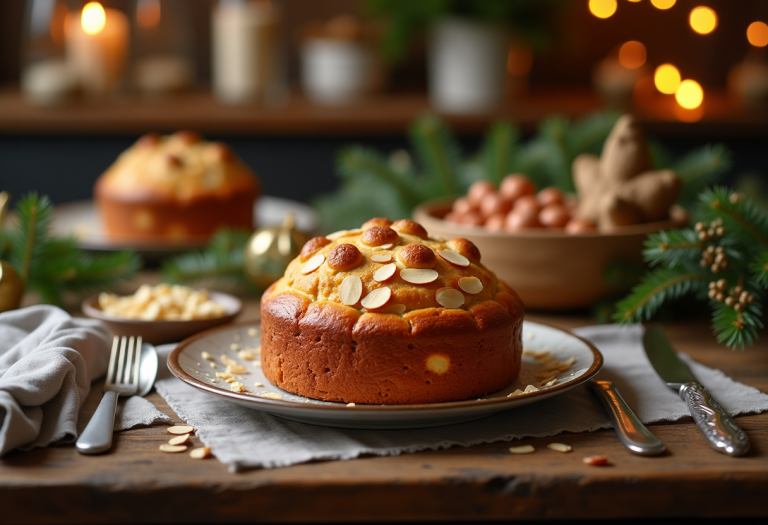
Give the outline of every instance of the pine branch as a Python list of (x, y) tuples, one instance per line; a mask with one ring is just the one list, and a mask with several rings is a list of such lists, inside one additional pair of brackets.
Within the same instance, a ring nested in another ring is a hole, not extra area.
[(745, 247), (752, 246), (757, 242), (764, 247), (768, 247), (768, 217), (763, 210), (758, 207), (751, 201), (735, 193), (724, 187), (716, 187), (701, 194), (700, 201), (711, 218), (722, 218), (727, 234), (733, 243), (744, 245)]
[(42, 258), (45, 244), (49, 239), (51, 217), (53, 206), (47, 196), (39, 196), (35, 191), (21, 199), (17, 204), (16, 211), (18, 222), (18, 227), (10, 231), (7, 236), (10, 246), (11, 257), (9, 261), (19, 274), (22, 283), (27, 284), (34, 269)]
[(422, 199), (415, 189), (416, 185), (407, 179), (407, 175), (393, 169), (389, 162), (378, 153), (366, 147), (353, 146), (342, 150), (337, 157), (337, 169), (339, 174), (347, 180), (352, 181), (362, 178), (367, 178), (370, 184), (369, 189), (375, 191), (383, 186), (394, 189), (402, 200), (410, 207), (417, 205)]
[(484, 169), (484, 178), (498, 185), (505, 176), (511, 172), (510, 168), (512, 164), (512, 160), (517, 154), (516, 148), (519, 137), (519, 132), (512, 124), (505, 122), (496, 122), (488, 132), (485, 137), (481, 151), (482, 164)]
[(650, 319), (664, 301), (680, 297), (692, 291), (702, 292), (706, 291), (707, 284), (711, 279), (710, 272), (696, 271), (686, 267), (678, 267), (676, 268), (659, 268), (651, 272), (644, 278), (642, 283), (633, 288), (629, 296), (620, 301), (617, 305), (617, 311), (614, 317), (614, 321), (621, 324), (628, 324)]
[(664, 264), (670, 267), (674, 267), (684, 262), (697, 262), (701, 257), (701, 252), (703, 244), (698, 238), (696, 232), (690, 229), (683, 230), (675, 229), (663, 231), (649, 235), (644, 244), (645, 248), (643, 252), (644, 260), (653, 266)]
[(763, 250), (752, 262), (750, 265), (750, 269), (753, 277), (759, 285), (765, 288), (768, 288), (768, 250)]
[(683, 182), (683, 188), (678, 201), (684, 203), (694, 202), (695, 196), (703, 190), (705, 186), (714, 183), (718, 177), (729, 170), (732, 164), (732, 155), (725, 145), (721, 144), (708, 145), (690, 152), (669, 167), (676, 172)]
[(217, 232), (205, 250), (181, 255), (165, 262), (162, 266), (161, 271), (164, 281), (173, 284), (198, 284), (203, 283), (207, 286), (214, 286), (222, 288), (253, 289), (252, 285), (245, 275), (245, 249), (251, 233), (246, 231), (224, 229)]
[(743, 312), (738, 312), (733, 308), (722, 303), (713, 302), (713, 313), (712, 328), (716, 335), (718, 341), (732, 349), (739, 348), (744, 349), (745, 345), (752, 345), (758, 336), (758, 330), (762, 328), (763, 324), (760, 319), (762, 315), (761, 305), (756, 301), (747, 305)]
[(426, 175), (441, 186), (443, 195), (457, 195), (459, 191), (457, 183), (460, 166), (461, 158), (459, 145), (442, 122), (436, 117), (429, 114), (420, 118), (415, 122), (410, 131), (410, 137)]

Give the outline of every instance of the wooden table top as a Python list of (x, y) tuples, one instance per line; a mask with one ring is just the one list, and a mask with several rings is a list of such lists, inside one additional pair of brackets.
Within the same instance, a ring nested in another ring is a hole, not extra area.
[[(453, 521), (671, 517), (768, 516), (768, 413), (737, 418), (738, 424), (748, 433), (753, 446), (746, 457), (732, 458), (711, 450), (690, 419), (675, 423), (649, 426), (667, 445), (667, 453), (657, 457), (639, 457), (623, 448), (612, 429), (582, 434), (561, 434), (554, 440), (572, 445), (572, 454), (538, 453), (512, 456), (505, 442), (471, 447), (341, 461), (323, 461), (283, 468), (232, 474), (217, 460), (194, 461), (185, 454), (162, 454), (157, 447), (167, 441), (166, 424), (116, 433), (112, 452), (96, 457), (79, 455), (72, 446), (58, 446), (26, 452), (13, 452), (0, 459), (0, 514), (2, 523), (163, 523), (248, 522), (336, 522)], [(733, 352), (716, 344), (703, 320), (667, 324), (664, 328), (678, 349), (748, 385), (768, 392), (768, 342), (765, 337), (758, 345), (743, 352)], [(590, 324), (586, 317), (531, 314), (528, 319), (568, 328)], [(583, 464), (582, 457), (596, 454), (607, 455), (611, 466), (593, 467)], [(183, 422), (154, 392), (147, 397), (177, 423)], [(521, 440), (542, 451), (553, 438)], [(253, 319), (257, 311), (255, 300), (250, 302), (242, 319)]]

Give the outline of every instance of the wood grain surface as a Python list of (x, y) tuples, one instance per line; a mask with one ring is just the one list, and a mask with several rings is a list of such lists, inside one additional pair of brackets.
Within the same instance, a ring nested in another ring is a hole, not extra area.
[[(186, 454), (163, 454), (157, 448), (169, 438), (164, 425), (116, 433), (113, 451), (101, 456), (80, 456), (72, 446), (58, 446), (26, 452), (13, 452), (0, 459), (0, 523), (72, 523), (343, 522), (446, 521), (679, 517), (752, 517), (768, 515), (768, 413), (736, 419), (752, 440), (752, 449), (746, 457), (732, 458), (711, 450), (690, 420), (650, 427), (667, 445), (667, 453), (658, 457), (641, 457), (624, 450), (612, 430), (520, 441), (534, 446), (538, 452), (528, 455), (511, 455), (508, 442), (387, 457), (367, 457), (346, 461), (317, 462), (290, 467), (233, 474), (215, 459), (193, 460)], [(768, 392), (768, 347), (763, 339), (756, 347), (738, 353), (716, 345), (704, 321), (669, 324), (664, 327), (677, 348), (749, 385)], [(528, 315), (531, 320), (569, 328), (589, 324), (588, 318), (579, 316)], [(608, 455), (611, 465), (593, 468), (581, 462), (584, 455)], [(147, 397), (176, 424), (183, 423), (154, 392)], [(555, 441), (570, 444), (574, 452), (563, 454), (546, 449), (546, 444)], [(253, 318), (258, 310), (251, 300), (244, 318)]]

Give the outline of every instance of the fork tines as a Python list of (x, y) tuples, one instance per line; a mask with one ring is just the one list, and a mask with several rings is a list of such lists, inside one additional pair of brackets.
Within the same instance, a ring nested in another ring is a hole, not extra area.
[(136, 337), (132, 336), (114, 336), (106, 380), (106, 385), (138, 385), (139, 368), (142, 340), (141, 336)]

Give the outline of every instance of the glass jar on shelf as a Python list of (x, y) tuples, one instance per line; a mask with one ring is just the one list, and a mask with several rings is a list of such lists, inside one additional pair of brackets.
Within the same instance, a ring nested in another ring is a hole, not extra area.
[(65, 22), (70, 12), (76, 9), (77, 2), (62, 0), (28, 0), (25, 13), (21, 62), (21, 89), (24, 96), (30, 103), (44, 105), (60, 103), (73, 95), (77, 87), (77, 80), (68, 64), (65, 37)]
[(138, 92), (153, 96), (165, 95), (189, 89), (194, 83), (195, 71), (194, 72), (192, 23), (189, 2), (185, 0), (135, 0), (135, 7), (133, 15), (133, 84)]
[(281, 26), (281, 10), (274, 0), (220, 0), (214, 5), (212, 17), (212, 90), (216, 99), (226, 104), (261, 103), (268, 105), (279, 105), (287, 99), (287, 90), (284, 80), (284, 68)]

